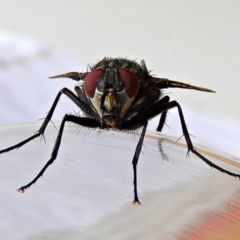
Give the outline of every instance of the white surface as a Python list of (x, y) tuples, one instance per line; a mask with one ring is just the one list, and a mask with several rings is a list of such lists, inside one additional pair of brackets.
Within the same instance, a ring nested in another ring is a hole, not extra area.
[[(68, 79), (60, 79), (56, 80), (48, 79), (48, 77), (60, 72), (65, 71), (71, 67), (75, 69), (80, 69), (80, 64), (66, 57), (54, 55), (51, 52), (44, 44), (29, 38), (20, 35), (7, 32), (0, 32), (0, 70), (0, 107), (1, 115), (0, 124), (9, 124), (19, 122), (29, 121), (30, 119), (37, 120), (44, 117), (46, 112), (48, 112), (58, 92), (65, 86), (72, 90), (74, 86), (74, 82)], [(60, 102), (59, 107), (54, 115), (54, 119), (61, 119), (63, 113), (72, 111), (75, 106), (74, 104), (69, 105), (70, 101), (64, 96)], [(63, 111), (59, 111), (62, 107)]]
[[(143, 152), (140, 156), (138, 167), (138, 187), (141, 206), (135, 206), (131, 204), (133, 197), (133, 187), (132, 158), (138, 139), (137, 135), (133, 136), (128, 134), (102, 131), (86, 131), (70, 133), (73, 128), (66, 127), (57, 159), (47, 170), (42, 178), (23, 194), (16, 193), (15, 189), (29, 182), (38, 173), (50, 156), (57, 132), (53, 126), (49, 126), (45, 134), (46, 144), (36, 139), (18, 150), (0, 155), (0, 173), (1, 201), (0, 213), (1, 217), (0, 226), (1, 238), (10, 240), (43, 239), (178, 239), (202, 225), (205, 219), (226, 211), (234, 204), (238, 198), (239, 181), (213, 170), (200, 160), (190, 153), (190, 158), (186, 158), (186, 148), (163, 140), (162, 145), (166, 158), (163, 159), (158, 146), (160, 136), (156, 135), (152, 138), (146, 137), (144, 143)], [(23, 125), (11, 125), (0, 129), (0, 143), (1, 147), (7, 147), (28, 137), (38, 129), (40, 124), (27, 123)], [(231, 169), (236, 172), (240, 169)]]

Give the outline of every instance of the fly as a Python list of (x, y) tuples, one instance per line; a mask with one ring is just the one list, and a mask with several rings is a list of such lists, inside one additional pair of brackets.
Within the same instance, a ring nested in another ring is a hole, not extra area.
[(49, 78), (68, 78), (83, 83), (74, 88), (76, 94), (66, 88), (59, 91), (43, 123), (37, 133), (21, 142), (8, 148), (1, 150), (0, 153), (8, 152), (21, 147), (30, 141), (43, 135), (48, 124), (50, 122), (55, 109), (62, 94), (66, 95), (69, 98), (80, 108), (84, 115), (83, 117), (67, 114), (64, 116), (59, 129), (57, 138), (52, 152), (51, 157), (35, 178), (25, 186), (20, 187), (17, 191), (22, 193), (39, 179), (44, 173), (49, 166), (56, 159), (61, 142), (65, 124), (67, 122), (73, 123), (85, 127), (90, 128), (111, 129), (120, 131), (141, 129), (141, 134), (132, 160), (133, 170), (134, 196), (133, 204), (140, 205), (137, 189), (137, 165), (149, 119), (160, 115), (159, 123), (156, 130), (161, 132), (165, 122), (167, 111), (177, 107), (183, 133), (186, 140), (188, 151), (196, 155), (211, 167), (229, 175), (240, 178), (240, 175), (226, 170), (216, 165), (199, 153), (194, 147), (190, 138), (186, 125), (181, 107), (177, 101), (170, 101), (169, 96), (163, 96), (162, 89), (171, 88), (181, 88), (190, 89), (208, 92), (215, 92), (210, 89), (199, 87), (176, 81), (152, 76), (148, 70), (143, 59), (140, 63), (123, 58), (105, 58), (91, 66), (87, 72), (71, 72), (64, 74), (54, 76)]

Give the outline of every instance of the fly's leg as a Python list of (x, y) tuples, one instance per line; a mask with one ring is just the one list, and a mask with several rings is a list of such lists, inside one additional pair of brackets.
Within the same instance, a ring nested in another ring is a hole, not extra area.
[(16, 191), (23, 193), (24, 193), (24, 191), (37, 181), (44, 173), (49, 166), (53, 163), (57, 156), (58, 152), (61, 142), (63, 132), (64, 128), (65, 122), (70, 122), (78, 124), (85, 127), (95, 128), (100, 127), (100, 126), (99, 122), (94, 119), (90, 118), (84, 118), (71, 115), (65, 115), (61, 123), (56, 140), (56, 142), (55, 142), (51, 156), (51, 157), (42, 169), (34, 179), (29, 183), (28, 184), (21, 187)]
[[(166, 121), (167, 111), (167, 110), (163, 112), (162, 111), (161, 116), (158, 124), (158, 128), (157, 126), (156, 131), (161, 132)], [(170, 101), (170, 97), (169, 96), (165, 96), (162, 100), (161, 98), (161, 102), (164, 103), (168, 103)]]
[(218, 166), (206, 158), (202, 155), (195, 149), (194, 148), (188, 132), (181, 107), (176, 101), (173, 101), (163, 104), (160, 99), (160, 101), (155, 104), (150, 110), (148, 116), (147, 114), (147, 119), (151, 118), (158, 115), (159, 114), (175, 107), (177, 107), (179, 115), (183, 133), (184, 137), (185, 137), (188, 149), (188, 153), (190, 151), (197, 156), (207, 164), (211, 167), (214, 168), (223, 173), (225, 173), (231, 176), (236, 177), (240, 179), (240, 174), (237, 174), (224, 169)]
[(57, 105), (61, 95), (64, 94), (68, 97), (76, 104), (82, 109), (84, 109), (86, 108), (86, 104), (79, 99), (75, 94), (66, 88), (63, 88), (58, 94), (55, 99), (50, 110), (47, 115), (42, 125), (38, 131), (37, 133), (21, 142), (17, 144), (2, 150), (0, 150), (0, 154), (6, 152), (8, 152), (14, 149), (17, 149), (34, 139), (44, 134), (46, 128), (51, 119), (55, 109)]
[(132, 162), (133, 166), (134, 180), (133, 178), (134, 190), (134, 199), (133, 204), (135, 205), (139, 205), (141, 204), (138, 198), (137, 187), (137, 165), (139, 157), (143, 143), (144, 138), (148, 122), (146, 121), (143, 126), (140, 138), (137, 145), (134, 156)]

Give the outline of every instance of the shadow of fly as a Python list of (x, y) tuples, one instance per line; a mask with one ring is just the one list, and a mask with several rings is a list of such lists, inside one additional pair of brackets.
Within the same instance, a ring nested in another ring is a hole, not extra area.
[(198, 152), (196, 150), (193, 145), (188, 132), (181, 107), (177, 101), (170, 101), (169, 96), (163, 96), (162, 89), (171, 88), (178, 88), (191, 89), (208, 92), (215, 92), (209, 89), (195, 86), (184, 83), (163, 78), (158, 78), (151, 75), (143, 59), (140, 63), (123, 58), (105, 58), (90, 67), (88, 71), (84, 72), (71, 72), (64, 74), (54, 76), (49, 78), (70, 78), (81, 83), (74, 88), (76, 94), (64, 87), (57, 95), (43, 123), (37, 133), (23, 141), (6, 149), (0, 151), (1, 154), (21, 147), (30, 141), (44, 134), (46, 128), (51, 119), (55, 109), (62, 94), (66, 95), (69, 98), (80, 108), (84, 115), (83, 117), (67, 114), (63, 117), (52, 153), (51, 157), (35, 178), (25, 186), (20, 187), (17, 191), (22, 193), (39, 179), (44, 173), (49, 166), (56, 159), (60, 145), (65, 124), (67, 122), (73, 123), (85, 127), (90, 128), (111, 129), (120, 131), (141, 129), (140, 137), (132, 160), (133, 170), (134, 198), (133, 204), (140, 205), (137, 189), (137, 165), (149, 119), (160, 115), (157, 131), (161, 132), (166, 119), (167, 111), (173, 108), (177, 108), (183, 133), (186, 140), (188, 151), (196, 155), (211, 167), (229, 175), (240, 178), (240, 175), (228, 171), (214, 164)]

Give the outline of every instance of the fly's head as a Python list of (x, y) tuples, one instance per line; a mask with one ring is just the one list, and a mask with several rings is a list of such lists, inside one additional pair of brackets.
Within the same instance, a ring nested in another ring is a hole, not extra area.
[(119, 128), (123, 122), (127, 121), (136, 115), (141, 115), (142, 111), (145, 112), (148, 107), (154, 104), (160, 95), (160, 90), (155, 87), (155, 83), (152, 83), (152, 77), (150, 76), (144, 61), (143, 59), (140, 64), (135, 61), (124, 58), (115, 58), (105, 57), (94, 65), (86, 72), (71, 72), (54, 76), (49, 78), (59, 78), (63, 77), (70, 78), (76, 81), (80, 81), (79, 85), (75, 87), (75, 90), (79, 99), (77, 104), (86, 116), (93, 118), (100, 122), (102, 128)]
[(127, 110), (131, 105), (133, 101), (139, 90), (139, 80), (135, 73), (128, 68), (111, 66), (101, 66), (91, 70), (85, 77), (83, 86), (85, 94), (93, 106), (101, 121), (102, 128), (114, 128), (118, 120), (123, 117)]

